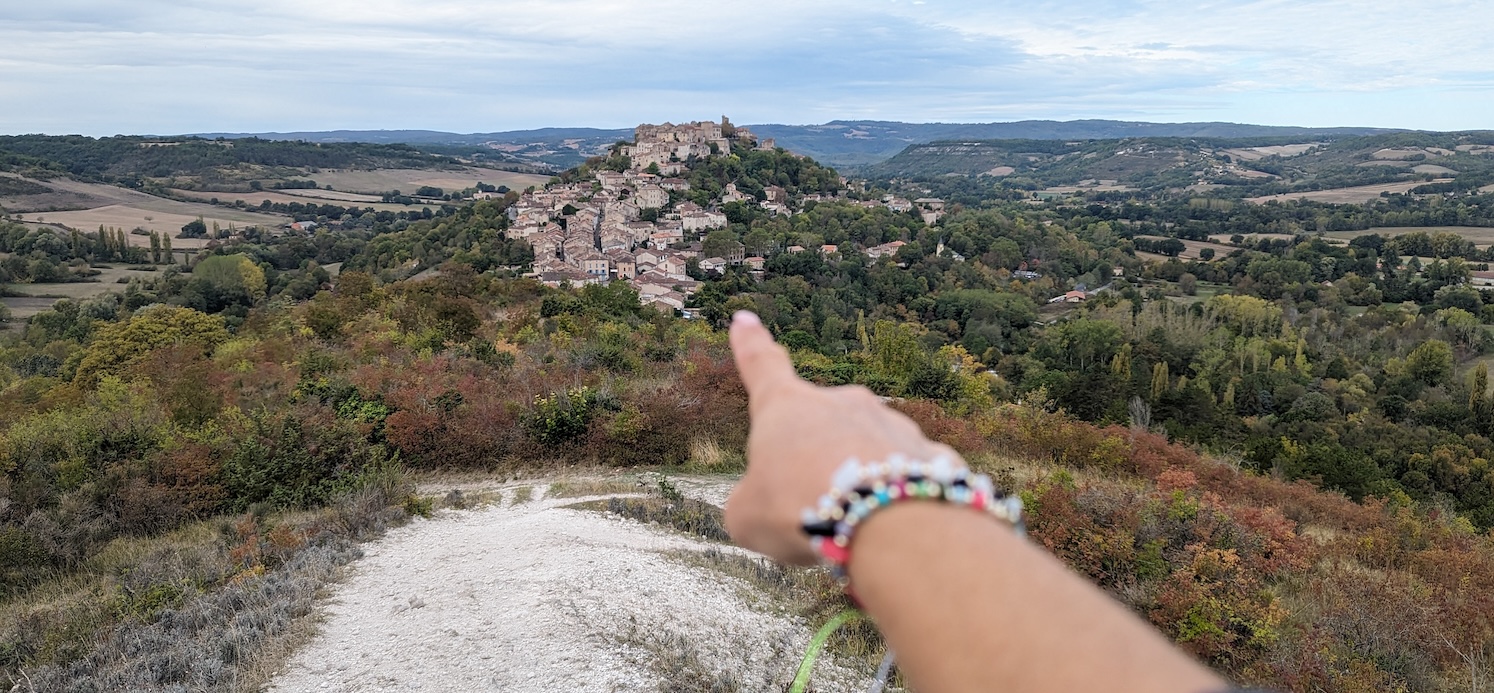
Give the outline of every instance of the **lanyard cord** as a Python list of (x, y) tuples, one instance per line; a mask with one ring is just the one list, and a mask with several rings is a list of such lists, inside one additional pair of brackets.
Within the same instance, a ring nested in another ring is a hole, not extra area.
[[(846, 609), (835, 616), (818, 630), (812, 639), (797, 672), (796, 676), (790, 689), (790, 693), (804, 693), (809, 683), (813, 667), (830, 636), (846, 623), (863, 619), (864, 615), (857, 609)], [(868, 693), (881, 693), (888, 679), (894, 659), (893, 652), (889, 649), (883, 659)]]

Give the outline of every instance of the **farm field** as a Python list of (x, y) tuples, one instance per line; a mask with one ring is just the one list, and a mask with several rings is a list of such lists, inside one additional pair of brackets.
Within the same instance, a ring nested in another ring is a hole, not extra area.
[[(279, 215), (234, 213), (224, 214), (216, 213), (223, 208), (205, 205), (186, 205), (188, 209), (201, 208), (200, 213), (171, 213), (142, 209), (127, 205), (113, 205), (85, 210), (39, 214), (30, 220), (83, 231), (95, 231), (101, 226), (132, 230), (138, 227), (171, 235), (174, 248), (199, 248), (205, 246), (209, 239), (180, 239), (176, 237), (184, 225), (201, 217), (209, 227), (215, 222), (224, 227), (232, 224), (240, 227), (254, 225), (277, 227), (288, 220)], [(149, 247), (149, 237), (145, 235), (127, 234), (131, 245)]]
[(520, 190), (530, 186), (542, 186), (550, 180), (545, 176), (482, 168), (469, 168), (461, 171), (443, 171), (414, 169), (346, 170), (322, 170), (312, 176), (318, 184), (330, 185), (337, 191), (376, 194), (396, 190), (409, 195), (422, 186), (433, 186), (448, 190), (469, 188), (480, 182), (495, 185), (505, 185), (511, 189)]
[(48, 309), (61, 298), (81, 300), (109, 292), (122, 290), (130, 278), (148, 278), (159, 276), (158, 272), (137, 270), (120, 267), (100, 268), (101, 274), (93, 278), (98, 281), (84, 282), (25, 284), (11, 284), (7, 286), (7, 291), (25, 295), (0, 298), (0, 302), (10, 309), (12, 318), (11, 327), (22, 325), (26, 319)]
[(1428, 234), (1445, 233), (1454, 233), (1473, 243), (1481, 245), (1488, 244), (1494, 244), (1494, 227), (1430, 226), (1432, 227), (1379, 227), (1362, 230), (1327, 232), (1326, 237), (1347, 240), (1370, 234), (1378, 234), (1386, 237), (1390, 237), (1417, 232), (1424, 232)]
[[(1181, 240), (1186, 249), (1178, 256), (1182, 259), (1200, 259), (1199, 252), (1206, 248), (1213, 249), (1217, 256), (1222, 256), (1237, 249), (1232, 246), (1222, 244), (1190, 240)], [(1137, 236), (1136, 238), (1155, 240), (1168, 240), (1159, 236)], [(1167, 258), (1162, 255), (1155, 255), (1161, 258)]]
[(1227, 149), (1221, 151), (1238, 159), (1249, 161), (1254, 161), (1270, 156), (1293, 157), (1303, 154), (1321, 145), (1316, 143), (1303, 143), (1297, 144)]
[(1412, 181), (1384, 184), (1351, 187), (1314, 191), (1282, 194), (1251, 198), (1246, 198), (1247, 202), (1262, 204), (1272, 201), (1311, 200), (1328, 203), (1349, 204), (1363, 203), (1379, 197), (1381, 193), (1405, 193), (1414, 188), (1429, 183), (1448, 183), (1452, 179), (1438, 179), (1433, 181)]
[[(198, 216), (243, 225), (268, 223), (264, 214), (239, 210), (221, 209), (201, 204), (168, 199), (116, 186), (63, 179), (36, 182), (51, 189), (51, 193), (40, 195), (16, 196), (0, 198), (0, 204), (14, 214), (24, 214), (33, 221), (36, 216), (47, 216), (62, 211), (83, 211), (110, 206), (125, 206), (153, 213), (186, 215), (194, 219)], [(283, 219), (274, 216), (275, 223), (282, 223)], [(65, 206), (54, 202), (69, 202)]]
[[(1265, 239), (1290, 241), (1294, 239), (1293, 234), (1270, 233), (1254, 233), (1252, 234), (1243, 234), (1247, 242), (1254, 242)], [(1223, 245), (1228, 245), (1232, 234), (1215, 234), (1208, 237), (1211, 242)]]
[(377, 203), (381, 201), (381, 196), (332, 190), (318, 189), (287, 189), (278, 191), (288, 196), (319, 200), (343, 202), (370, 203)]
[[(45, 188), (47, 192), (0, 197), (0, 202), (17, 220), (88, 231), (96, 230), (100, 225), (130, 230), (138, 227), (170, 234), (174, 237), (185, 224), (200, 217), (208, 224), (247, 226), (251, 225), (278, 226), (288, 220), (283, 216), (214, 206), (206, 204), (169, 199), (111, 185), (62, 179), (30, 181)], [(133, 237), (132, 244), (148, 244), (148, 236)], [(183, 240), (179, 247), (189, 247), (192, 242)]]
[(1183, 305), (1191, 305), (1204, 302), (1222, 293), (1229, 293), (1231, 288), (1226, 285), (1199, 282), (1195, 295), (1166, 296), (1166, 300)]
[[(173, 190), (174, 194), (193, 199), (206, 201), (215, 198), (228, 201), (242, 200), (247, 206), (256, 207), (264, 200), (279, 204), (330, 204), (347, 207), (371, 208), (377, 211), (403, 212), (408, 211), (418, 211), (433, 204), (405, 205), (378, 202), (378, 197), (373, 197), (373, 202), (355, 201), (297, 195), (282, 191), (226, 192)], [(356, 195), (361, 198), (368, 198), (373, 196)]]

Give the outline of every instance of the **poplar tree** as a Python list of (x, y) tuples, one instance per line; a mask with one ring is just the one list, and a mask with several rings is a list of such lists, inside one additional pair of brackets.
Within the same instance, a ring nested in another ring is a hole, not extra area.
[(1151, 385), (1151, 396), (1154, 401), (1158, 400), (1169, 390), (1169, 374), (1167, 362), (1164, 361), (1154, 364)]
[(1131, 377), (1131, 359), (1132, 347), (1130, 343), (1125, 343), (1118, 351), (1116, 355), (1112, 358), (1111, 367), (1112, 374), (1129, 381)]
[(1488, 366), (1486, 362), (1482, 362), (1470, 373), (1468, 408), (1474, 415), (1481, 415), (1485, 408), (1485, 395), (1488, 385)]

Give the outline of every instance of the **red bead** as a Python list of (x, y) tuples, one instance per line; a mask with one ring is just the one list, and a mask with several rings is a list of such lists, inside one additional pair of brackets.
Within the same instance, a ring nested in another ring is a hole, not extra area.
[(975, 493), (970, 504), (972, 508), (979, 510), (985, 510), (987, 503), (987, 496), (983, 493)]
[(834, 542), (827, 541), (821, 544), (819, 548), (822, 555), (826, 560), (832, 563), (843, 565), (847, 563), (849, 559), (849, 548), (840, 546)]

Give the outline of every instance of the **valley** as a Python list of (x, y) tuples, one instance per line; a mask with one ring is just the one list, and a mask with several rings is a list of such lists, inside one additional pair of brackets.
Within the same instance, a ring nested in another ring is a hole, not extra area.
[[(798, 375), (820, 386), (864, 386), (1028, 503), (1030, 538), (1223, 676), (1256, 686), (1329, 691), (1468, 690), (1468, 652), (1487, 644), (1494, 507), (1494, 394), (1490, 388), (1494, 215), (1483, 136), (1476, 133), (1314, 134), (1313, 138), (1009, 140), (914, 145), (865, 174), (847, 175), (728, 120), (640, 125), (628, 140), (543, 179), (403, 146), (29, 137), (2, 147), (0, 262), (11, 326), (0, 339), (0, 655), (5, 674), (56, 689), (386, 687), (646, 687), (677, 681), (724, 692), (779, 688), (810, 631), (845, 605), (823, 572), (770, 566), (726, 545), (718, 503), (744, 466), (748, 411), (722, 329), (733, 312), (751, 309), (789, 351)], [(881, 653), (875, 630), (862, 624), (833, 640), (822, 689), (859, 688)]]

